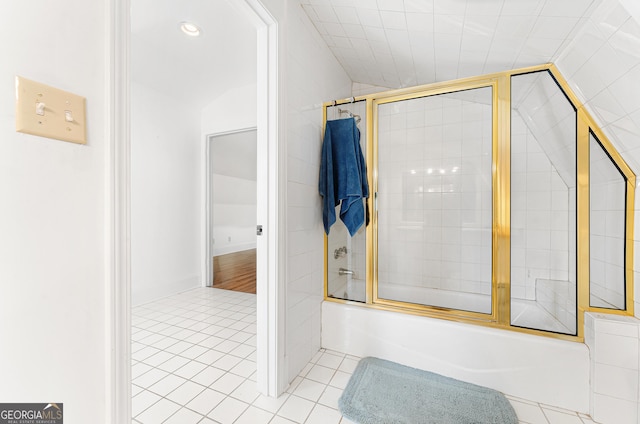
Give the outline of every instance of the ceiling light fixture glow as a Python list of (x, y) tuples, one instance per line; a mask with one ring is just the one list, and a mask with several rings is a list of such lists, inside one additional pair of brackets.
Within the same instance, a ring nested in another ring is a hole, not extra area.
[(196, 25), (190, 22), (181, 22), (180, 24), (180, 28), (183, 33), (190, 36), (195, 37), (199, 36), (201, 32), (200, 28)]

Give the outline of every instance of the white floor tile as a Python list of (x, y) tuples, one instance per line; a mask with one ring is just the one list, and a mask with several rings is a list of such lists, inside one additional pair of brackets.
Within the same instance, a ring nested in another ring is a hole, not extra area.
[(150, 357), (145, 359), (144, 363), (153, 367), (156, 367), (161, 364), (170, 359), (174, 356), (172, 353), (164, 351), (163, 352), (162, 350)]
[(206, 389), (202, 386), (191, 381), (186, 381), (184, 384), (177, 388), (166, 396), (169, 399), (181, 405), (185, 405)]
[(186, 407), (202, 414), (202, 415), (206, 415), (223, 400), (225, 399), (225, 395), (219, 392), (210, 389), (206, 389), (185, 405)]
[(225, 355), (224, 353), (217, 351), (211, 348), (207, 348), (207, 351), (195, 359), (197, 361), (203, 363), (207, 365), (211, 365), (212, 364), (221, 358)]
[(162, 398), (158, 395), (145, 390), (132, 398), (132, 416), (135, 417), (141, 413)]
[(344, 389), (346, 386), (351, 376), (352, 375), (341, 371), (336, 371), (335, 375), (334, 375), (329, 384), (334, 387), (341, 388), (339, 389)]
[(317, 382), (309, 379), (304, 378), (298, 385), (292, 393), (297, 396), (301, 397), (316, 403), (324, 391), (326, 387), (326, 385)]
[(197, 413), (186, 408), (182, 408), (173, 415), (167, 420), (163, 424), (197, 424), (202, 420), (203, 416)]
[[(132, 387), (134, 423), (145, 424), (167, 423), (175, 424), (355, 424), (340, 415), (337, 402), (360, 358), (329, 350), (321, 349), (294, 379), (287, 392), (277, 400), (258, 394), (256, 383), (256, 338), (255, 295), (208, 288), (189, 291), (136, 308), (132, 319), (135, 324), (132, 347), (135, 354), (132, 360), (132, 375), (135, 383)], [(521, 424), (595, 424), (588, 416), (521, 399), (509, 397)]]
[(186, 358), (184, 358), (177, 356), (173, 356), (173, 357), (159, 365), (158, 364), (158, 368), (167, 372), (173, 372), (188, 363), (190, 361)]
[(515, 411), (519, 420), (522, 422), (529, 424), (549, 424), (542, 410), (539, 406), (511, 399), (509, 400)]
[(304, 422), (313, 408), (315, 404), (312, 402), (294, 395), (291, 395), (277, 413), (277, 415), (284, 417), (298, 423), (304, 423)]
[(209, 366), (190, 379), (195, 382), (204, 386), (210, 386), (217, 380), (225, 374), (225, 371), (221, 370), (221, 369)]
[(225, 394), (228, 395), (232, 393), (237, 387), (245, 381), (245, 379), (239, 376), (230, 373), (226, 373), (212, 384), (210, 388)]
[(161, 399), (136, 417), (138, 421), (144, 424), (155, 424), (164, 422), (168, 418), (180, 409), (180, 405), (177, 404), (166, 399)]
[(207, 367), (205, 364), (200, 363), (196, 361), (188, 361), (185, 365), (178, 369), (173, 372), (175, 374), (187, 379), (191, 379), (192, 378), (203, 370)]
[(581, 419), (575, 414), (568, 414), (551, 409), (543, 408), (543, 411), (547, 418), (550, 424), (583, 424)]
[(255, 382), (248, 380), (246, 380), (241, 384), (231, 393), (231, 397), (233, 397), (237, 399), (250, 404), (254, 402), (257, 398), (259, 396), (259, 392), (257, 390), (257, 386)]
[(286, 393), (277, 398), (268, 397), (263, 395), (259, 395), (253, 403), (254, 407), (255, 406), (273, 413), (276, 413), (284, 404), (289, 397), (289, 394)]
[(322, 366), (315, 364), (307, 374), (306, 378), (325, 384), (329, 383), (333, 377), (336, 371), (332, 369)]
[(165, 377), (154, 384), (148, 388), (148, 390), (161, 396), (165, 397), (169, 393), (186, 382), (187, 380), (172, 374), (170, 374)]
[(242, 359), (235, 356), (229, 355), (231, 354), (226, 354), (212, 364), (214, 366), (221, 369), (228, 371), (234, 367), (242, 361)]
[(280, 416), (275, 416), (270, 422), (269, 424), (296, 424), (296, 422), (285, 418)]
[(327, 407), (322, 405), (316, 404), (309, 416), (305, 422), (305, 424), (339, 424), (342, 417), (340, 413), (336, 410)]
[(222, 424), (231, 424), (242, 415), (249, 406), (248, 404), (233, 398), (227, 397), (206, 416)]
[(334, 409), (338, 409), (338, 400), (342, 394), (343, 391), (344, 390), (329, 386), (326, 386), (326, 388), (317, 403), (319, 403)]
[(160, 380), (168, 375), (168, 373), (160, 369), (154, 368), (134, 379), (133, 378), (133, 383), (140, 386), (144, 388), (148, 388), (149, 387)]
[(257, 408), (251, 405), (237, 420), (234, 424), (266, 424), (270, 422), (274, 415), (264, 410)]
[(344, 358), (344, 355), (339, 356), (334, 354), (325, 352), (322, 356), (318, 359), (317, 364), (333, 369), (338, 369)]
[(230, 372), (234, 374), (239, 375), (246, 378), (253, 374), (257, 369), (255, 362), (244, 359), (243, 360), (232, 368), (231, 368)]

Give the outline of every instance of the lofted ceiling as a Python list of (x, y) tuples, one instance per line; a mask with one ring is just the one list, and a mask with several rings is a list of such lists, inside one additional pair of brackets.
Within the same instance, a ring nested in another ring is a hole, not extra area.
[(479, 75), (546, 63), (554, 60), (567, 45), (601, 0), (300, 0), (303, 8), (335, 56), (354, 82), (393, 88), (398, 88)]
[[(164, 0), (160, 2), (151, 0), (131, 0), (131, 70), (132, 80), (197, 108), (202, 108), (230, 88), (256, 83), (257, 54), (256, 31), (252, 23), (227, 0)], [(202, 30), (200, 37), (190, 37), (180, 32), (179, 23), (183, 21), (189, 21), (198, 25)]]

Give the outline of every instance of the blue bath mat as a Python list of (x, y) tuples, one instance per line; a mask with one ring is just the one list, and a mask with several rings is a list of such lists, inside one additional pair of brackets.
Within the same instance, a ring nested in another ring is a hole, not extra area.
[(511, 405), (504, 395), (494, 390), (376, 358), (369, 357), (360, 360), (339, 401), (339, 409), (345, 417), (359, 424), (518, 424), (517, 416)]

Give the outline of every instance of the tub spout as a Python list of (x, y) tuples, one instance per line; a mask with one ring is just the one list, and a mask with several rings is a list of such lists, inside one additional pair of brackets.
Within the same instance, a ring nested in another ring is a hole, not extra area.
[(351, 270), (350, 270), (343, 268), (339, 268), (338, 273), (340, 275), (354, 275), (354, 272)]

